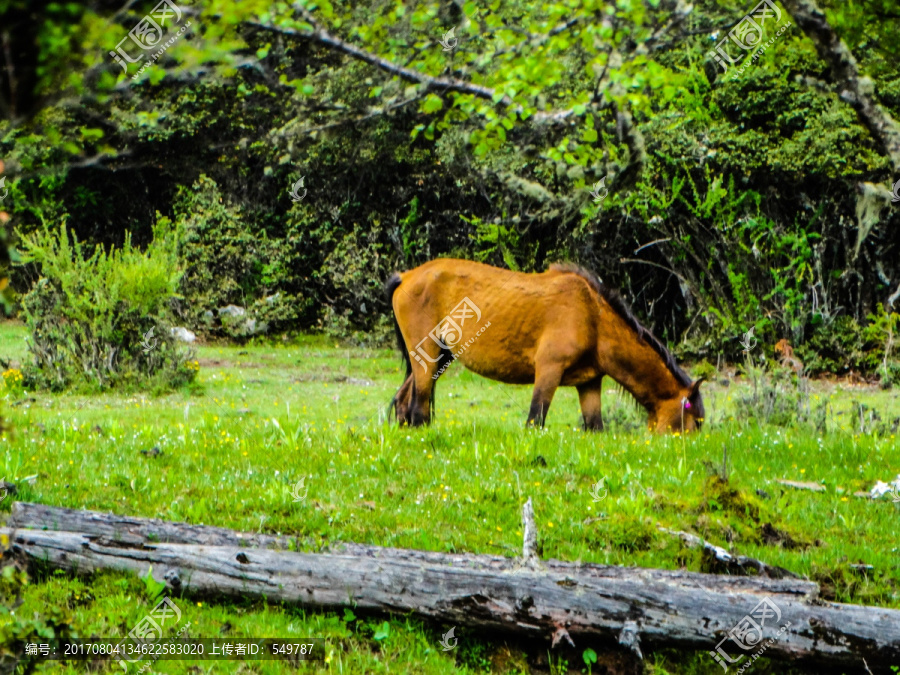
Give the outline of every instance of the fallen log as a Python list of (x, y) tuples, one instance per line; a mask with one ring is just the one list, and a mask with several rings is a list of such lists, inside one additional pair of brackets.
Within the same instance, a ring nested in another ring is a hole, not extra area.
[[(162, 576), (173, 595), (252, 597), (329, 609), (351, 606), (362, 611), (414, 613), (441, 622), (534, 638), (623, 645), (636, 654), (664, 647), (724, 651), (731, 657), (751, 655), (764, 641), (746, 639), (743, 653), (735, 645), (735, 628), (753, 617), (762, 622), (759, 635), (772, 639), (764, 655), (796, 662), (819, 662), (861, 670), (863, 656), (871, 667), (900, 664), (900, 610), (820, 602), (816, 583), (801, 580), (711, 575), (697, 573), (547, 561), (538, 570), (520, 560), (488, 555), (450, 554), (350, 545), (339, 552), (309, 553), (263, 548), (278, 544), (281, 538), (237, 533), (223, 529), (19, 504), (14, 504), (10, 527), (0, 528), (0, 542), (8, 539), (9, 553), (33, 564), (44, 564), (82, 574), (109, 569), (145, 574), (149, 566)], [(173, 543), (190, 537), (206, 542), (222, 537), (235, 541), (256, 541), (259, 549), (231, 544)], [(48, 531), (62, 523), (74, 531)], [(169, 542), (158, 541), (161, 531)], [(48, 529), (26, 529), (26, 524)]]

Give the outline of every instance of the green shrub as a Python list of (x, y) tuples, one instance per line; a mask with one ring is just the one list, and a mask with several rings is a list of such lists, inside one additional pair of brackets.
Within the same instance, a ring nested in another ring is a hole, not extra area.
[(848, 316), (838, 316), (831, 321), (818, 324), (805, 344), (798, 345), (796, 352), (803, 362), (809, 373), (829, 372), (845, 375), (851, 368), (859, 368), (863, 361), (865, 337), (862, 328), (856, 320)]
[(809, 381), (803, 373), (795, 375), (787, 368), (776, 367), (769, 369), (762, 361), (756, 365), (749, 355), (745, 360), (743, 371), (753, 387), (745, 394), (738, 394), (737, 398), (743, 419), (781, 426), (791, 426), (799, 421), (804, 422), (812, 420), (814, 416), (811, 406)]
[[(320, 274), (329, 286), (336, 289), (335, 300), (324, 306), (320, 327), (329, 335), (340, 338), (350, 339), (357, 343), (369, 343), (391, 338), (393, 331), (393, 324), (389, 314), (381, 313), (374, 321), (370, 317), (376, 314), (384, 296), (384, 282), (393, 272), (389, 256), (382, 246), (365, 236), (357, 227), (334, 243), (332, 250), (325, 260)], [(363, 327), (369, 327), (370, 335), (359, 329)]]
[[(14, 564), (6, 564), (0, 568), (0, 673), (33, 673), (37, 668), (40, 656), (29, 655), (26, 650), (26, 643), (47, 643), (51, 640), (77, 639), (78, 635), (72, 631), (70, 624), (71, 619), (65, 610), (57, 607), (49, 607), (43, 615), (34, 614), (33, 618), (28, 618), (26, 613), (16, 614), (16, 610), (22, 605), (25, 588), (30, 582), (27, 573)], [(0, 540), (0, 550), (8, 546), (9, 542)]]
[[(256, 222), (243, 216), (241, 209), (228, 203), (216, 182), (203, 174), (190, 189), (180, 188), (174, 204), (178, 235), (177, 258), (185, 271), (178, 288), (183, 299), (176, 304), (176, 314), (190, 327), (230, 337), (242, 338), (257, 332), (265, 332), (264, 325), (277, 331), (292, 326), (312, 306), (312, 300), (297, 293), (296, 276), (303, 271), (303, 247), (310, 245), (292, 232), (272, 237)], [(229, 305), (243, 307), (246, 313), (237, 318), (221, 315), (218, 310)], [(162, 218), (158, 221), (168, 228), (168, 219)]]
[(711, 381), (717, 377), (718, 373), (717, 369), (708, 361), (704, 359), (704, 360), (697, 364), (692, 369), (692, 373), (693, 377), (698, 378), (702, 377)]
[(893, 312), (888, 313), (880, 302), (877, 306), (877, 313), (867, 315), (869, 322), (863, 332), (867, 345), (871, 347), (864, 358), (864, 365), (868, 368), (874, 368), (879, 375), (882, 388), (887, 389), (900, 382), (900, 366), (895, 357), (896, 352), (895, 348), (897, 339), (900, 334), (900, 314)]
[(154, 232), (154, 239), (144, 253), (134, 248), (127, 234), (123, 248), (106, 251), (98, 245), (90, 256), (73, 234), (71, 243), (65, 225), (61, 224), (57, 232), (47, 228), (22, 237), (23, 262), (33, 262), (40, 266), (42, 276), (23, 300), (24, 315), (29, 332), (28, 347), (35, 361), (24, 366), (26, 386), (61, 389), (78, 383), (103, 388), (128, 383), (144, 387), (177, 386), (193, 379), (196, 371), (189, 362), (191, 354), (179, 348), (171, 334), (169, 303), (175, 296), (179, 278), (174, 233), (158, 228)]

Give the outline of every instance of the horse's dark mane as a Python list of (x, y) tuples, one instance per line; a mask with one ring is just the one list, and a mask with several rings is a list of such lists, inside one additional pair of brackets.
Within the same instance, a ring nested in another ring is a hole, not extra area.
[(603, 284), (595, 274), (584, 268), (573, 264), (565, 263), (550, 265), (551, 270), (573, 273), (585, 279), (591, 286), (612, 308), (623, 321), (634, 331), (638, 338), (650, 346), (663, 360), (668, 369), (682, 386), (690, 387), (693, 381), (678, 364), (673, 356), (665, 346), (647, 329), (639, 322), (619, 292)]

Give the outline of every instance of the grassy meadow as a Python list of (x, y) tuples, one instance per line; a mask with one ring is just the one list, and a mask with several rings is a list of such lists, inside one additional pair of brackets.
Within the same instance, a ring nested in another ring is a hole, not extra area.
[[(0, 441), (0, 477), (19, 484), (18, 500), (297, 536), (308, 551), (345, 541), (396, 547), (515, 556), (521, 551), (521, 505), (532, 496), (543, 557), (607, 564), (710, 571), (700, 554), (658, 530), (660, 526), (697, 533), (720, 545), (819, 581), (825, 599), (900, 608), (900, 543), (896, 537), (900, 504), (853, 496), (900, 474), (896, 421), (900, 412), (898, 391), (831, 381), (813, 381), (808, 402), (819, 423), (761, 424), (744, 403), (749, 382), (725, 372), (703, 387), (708, 418), (701, 433), (685, 437), (649, 435), (643, 413), (610, 382), (604, 390), (604, 433), (582, 433), (575, 389), (558, 390), (544, 430), (523, 429), (531, 390), (483, 380), (454, 364), (438, 383), (435, 422), (430, 428), (399, 428), (386, 419), (387, 404), (403, 377), (397, 351), (343, 345), (319, 336), (263, 344), (199, 346), (196, 350), (198, 380), (190, 389), (160, 395), (23, 392), (13, 384), (3, 387), (2, 414), (8, 429)], [(328, 613), (251, 601), (230, 603), (175, 597), (193, 637), (322, 637), (328, 639), (327, 659), (303, 664), (300, 672), (363, 673), (589, 672), (579, 649), (559, 653), (485, 638), (458, 628), (459, 648), (444, 653), (437, 643), (447, 626), (427, 624), (412, 617), (357, 616), (351, 611)], [(109, 573), (86, 580), (55, 573), (31, 579), (16, 614), (23, 619), (59, 612), (77, 635), (122, 638), (154, 604), (140, 579)], [(287, 673), (288, 666), (272, 661), (157, 661), (155, 673)], [(708, 655), (649, 654), (647, 673), (715, 673), (719, 668)], [(0, 324), (0, 356), (15, 363), (26, 359), (23, 325)], [(37, 672), (85, 672), (85, 663), (40, 665)], [(824, 493), (793, 489), (776, 483), (780, 479), (823, 484)], [(302, 477), (307, 497), (298, 503), (291, 492)], [(757, 663), (753, 672), (785, 672), (776, 664)], [(596, 502), (591, 486), (603, 479), (603, 498)], [(11, 498), (0, 503), (0, 520), (10, 510)], [(119, 672), (111, 661), (99, 672)]]

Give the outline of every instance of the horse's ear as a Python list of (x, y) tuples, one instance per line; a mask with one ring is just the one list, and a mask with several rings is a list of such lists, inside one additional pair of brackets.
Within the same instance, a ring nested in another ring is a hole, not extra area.
[(706, 376), (701, 376), (691, 385), (691, 389), (690, 396), (692, 398), (698, 394), (700, 386), (706, 380)]

